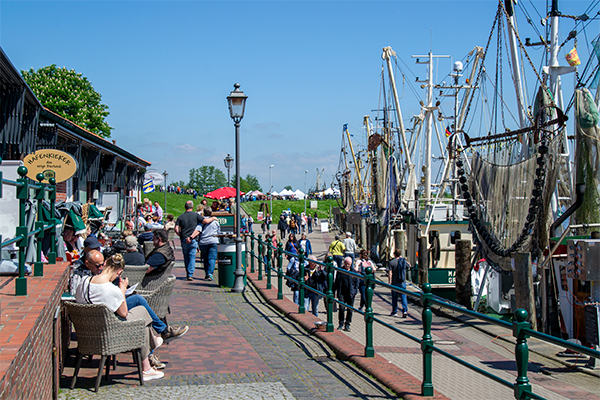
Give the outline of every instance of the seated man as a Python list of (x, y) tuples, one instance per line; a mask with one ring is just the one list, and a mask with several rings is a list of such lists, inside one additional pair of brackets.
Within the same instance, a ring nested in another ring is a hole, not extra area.
[(145, 241), (152, 241), (154, 236), (152, 232), (153, 227), (151, 223), (146, 223), (144, 226), (144, 232), (139, 235), (137, 239), (138, 239), (138, 243), (142, 246)]
[(138, 244), (137, 239), (133, 236), (127, 236), (124, 240), (125, 246), (127, 252), (123, 255), (124, 265), (145, 265), (145, 260), (143, 254), (138, 251)]
[(168, 233), (163, 229), (159, 229), (154, 231), (153, 241), (154, 245), (154, 249), (148, 256), (144, 262), (150, 266), (145, 273), (149, 275), (164, 273), (163, 272), (175, 258), (174, 255), (173, 250), (168, 243)]
[(75, 296), (80, 283), (88, 277), (95, 275), (101, 272), (102, 267), (104, 264), (104, 258), (98, 247), (97, 249), (86, 251), (84, 258), (80, 259), (82, 263), (72, 270), (69, 284), (69, 288), (72, 295)]

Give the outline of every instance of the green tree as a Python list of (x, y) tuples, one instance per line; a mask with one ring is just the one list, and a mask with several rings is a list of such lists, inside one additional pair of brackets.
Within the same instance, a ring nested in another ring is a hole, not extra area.
[[(258, 181), (258, 178), (254, 175), (248, 174), (245, 178), (243, 177), (240, 178), (240, 190), (245, 193), (255, 190), (262, 191), (261, 187)], [(236, 176), (234, 173), (231, 178), (231, 186), (235, 188)]]
[(32, 67), (29, 71), (21, 71), (22, 76), (43, 105), (52, 111), (74, 123), (104, 138), (110, 137), (112, 128), (105, 120), (109, 114), (107, 105), (101, 103), (101, 95), (95, 91), (90, 81), (80, 73), (73, 70), (68, 70), (64, 67), (60, 68), (53, 64), (34, 71)]
[(205, 193), (227, 185), (226, 177), (223, 171), (213, 166), (202, 166), (198, 168), (194, 168), (189, 171), (189, 186), (196, 189), (200, 193)]
[(292, 190), (292, 186), (288, 185), (284, 187), (284, 189), (291, 190)]
[(178, 181), (176, 181), (169, 184), (172, 185), (176, 187), (178, 187), (185, 188), (185, 184), (184, 181), (180, 181), (182, 180)]

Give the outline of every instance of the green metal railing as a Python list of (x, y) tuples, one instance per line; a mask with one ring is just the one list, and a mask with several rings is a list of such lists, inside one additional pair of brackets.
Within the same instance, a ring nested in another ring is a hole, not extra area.
[[(326, 267), (328, 287), (325, 294), (305, 285), (304, 265), (305, 255), (301, 249), (298, 255), (284, 251), (281, 242), (276, 249), (270, 244), (263, 241), (259, 234), (258, 242), (259, 246), (268, 246), (268, 255), (266, 261), (265, 272), (269, 284), (273, 271), (277, 276), (277, 299), (283, 299), (283, 279), (290, 280), (299, 285), (299, 297), (298, 314), (305, 314), (305, 293), (307, 289), (324, 298), (327, 312), (326, 332), (334, 332), (333, 313), (333, 304), (336, 303), (364, 315), (366, 333), (364, 353), (365, 357), (375, 357), (373, 342), (373, 323), (377, 323), (420, 344), (422, 352), (423, 376), (421, 396), (434, 396), (432, 357), (434, 351), (466, 367), (503, 385), (513, 389), (515, 399), (545, 399), (533, 393), (527, 375), (529, 352), (527, 338), (532, 337), (569, 349), (600, 360), (600, 352), (595, 350), (560, 339), (531, 329), (526, 309), (518, 309), (514, 314), (513, 323), (507, 322), (436, 299), (433, 295), (429, 283), (422, 285), (422, 293), (416, 293), (376, 280), (372, 267), (368, 267), (364, 276), (355, 272), (335, 267), (331, 255), (324, 264), (314, 260), (309, 261)], [(512, 330), (513, 335), (516, 339), (515, 358), (517, 369), (517, 380), (512, 383), (455, 356), (435, 346), (431, 333), (433, 312), (432, 305), (438, 305), (474, 318)], [(376, 285), (419, 300), (423, 308), (422, 313), (423, 335), (420, 339), (375, 317), (372, 307)], [(333, 279), (334, 271), (353, 276), (365, 281), (365, 311), (363, 312), (334, 298), (333, 291)], [(296, 280), (285, 275), (283, 271), (283, 254), (299, 257), (299, 276)], [(273, 249), (277, 252), (277, 268), (272, 268), (270, 264)], [(252, 259), (259, 258), (254, 252), (254, 236), (251, 235), (250, 255)], [(259, 273), (258, 280), (262, 280), (262, 275), (259, 261)]]
[[(2, 195), (4, 185), (16, 187), (16, 197), (19, 201), (19, 225), (16, 229), (16, 233), (14, 238), (3, 241), (0, 234), (0, 242), (2, 248), (15, 244), (18, 248), (18, 265), (19, 275), (15, 281), (15, 292), (16, 296), (27, 295), (27, 280), (25, 276), (25, 260), (30, 236), (34, 236), (37, 242), (36, 251), (36, 260), (33, 264), (33, 276), (39, 277), (43, 276), (42, 249), (42, 244), (46, 234), (55, 239), (56, 231), (56, 226), (60, 222), (55, 217), (56, 183), (54, 178), (49, 178), (49, 184), (42, 183), (44, 176), (41, 172), (35, 176), (39, 183), (32, 183), (26, 176), (29, 170), (24, 166), (17, 167), (17, 172), (20, 177), (15, 181), (4, 179), (0, 170), (0, 199)], [(26, 220), (26, 203), (31, 200), (38, 200), (37, 220), (34, 225), (33, 230), (29, 231)], [(51, 247), (47, 257), (49, 263), (56, 263), (56, 240), (51, 240)], [(50, 203), (50, 218), (45, 218), (42, 209), (42, 202), (46, 197), (47, 192)]]

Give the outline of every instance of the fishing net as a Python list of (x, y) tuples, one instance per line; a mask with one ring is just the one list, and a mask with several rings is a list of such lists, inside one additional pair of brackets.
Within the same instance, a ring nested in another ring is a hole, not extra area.
[[(465, 203), (469, 210), (471, 228), (474, 238), (481, 247), (489, 261), (507, 271), (511, 270), (511, 254), (518, 252), (530, 252), (534, 259), (538, 257), (547, 242), (548, 238), (550, 200), (556, 187), (556, 181), (561, 165), (559, 132), (558, 124), (542, 125), (543, 128), (533, 130), (530, 144), (526, 147), (521, 143), (525, 140), (522, 135), (516, 135), (511, 139), (500, 142), (483, 144), (472, 149), (466, 165), (460, 162), (459, 178)], [(546, 121), (550, 118), (549, 114), (543, 117)], [(516, 157), (522, 161), (515, 161)]]

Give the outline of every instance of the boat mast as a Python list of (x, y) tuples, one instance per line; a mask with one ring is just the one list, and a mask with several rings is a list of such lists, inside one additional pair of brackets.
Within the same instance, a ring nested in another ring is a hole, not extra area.
[[(450, 58), (450, 56), (434, 56), (430, 50), (429, 55), (425, 56), (413, 55), (412, 57), (417, 59), (416, 64), (428, 64), (428, 76), (426, 85), (427, 89), (426, 106), (421, 106), (425, 114), (426, 127), (425, 134), (425, 158), (423, 166), (424, 174), (424, 190), (425, 206), (427, 207), (430, 203), (432, 199), (431, 192), (431, 170), (432, 148), (433, 122), (434, 118), (433, 114), (437, 107), (433, 105), (433, 91), (434, 87), (433, 80), (433, 58)], [(428, 62), (421, 62), (419, 58), (427, 58)]]
[[(509, 37), (510, 53), (511, 53), (513, 81), (515, 82), (515, 85), (520, 125), (520, 128), (524, 128), (528, 126), (527, 105), (523, 93), (523, 86), (521, 76), (521, 72), (517, 40), (516, 25), (516, 20), (514, 15), (513, 4), (513, 0), (505, 0), (505, 6), (507, 14), (507, 17), (510, 27), (508, 31)], [(525, 140), (523, 143), (525, 148), (527, 145)], [(528, 153), (524, 152), (524, 156)]]
[(393, 71), (391, 60), (391, 57), (395, 55), (395, 53), (390, 46), (383, 48), (382, 59), (386, 60), (390, 82), (392, 86), (392, 90), (394, 99), (396, 112), (399, 126), (399, 140), (405, 150), (404, 152), (406, 160), (406, 167), (408, 172), (405, 192), (403, 198), (404, 201), (414, 200), (416, 185), (415, 167), (410, 154), (403, 121)]
[[(562, 93), (561, 80), (561, 75), (575, 72), (578, 68), (569, 66), (559, 66), (558, 53), (560, 48), (559, 39), (559, 19), (560, 13), (558, 10), (558, 0), (552, 0), (552, 7), (549, 15), (550, 17), (551, 35), (550, 39), (550, 58), (549, 65), (543, 68), (543, 72), (549, 76), (550, 83), (549, 88), (555, 103), (561, 110), (565, 109)], [(570, 155), (567, 130), (566, 126), (563, 126), (562, 147), (563, 152), (561, 155), (565, 161), (566, 174), (561, 174), (561, 178), (566, 178), (569, 193), (573, 193), (573, 173), (570, 160)], [(555, 190), (551, 203), (552, 211), (555, 218), (558, 218), (558, 194)]]

